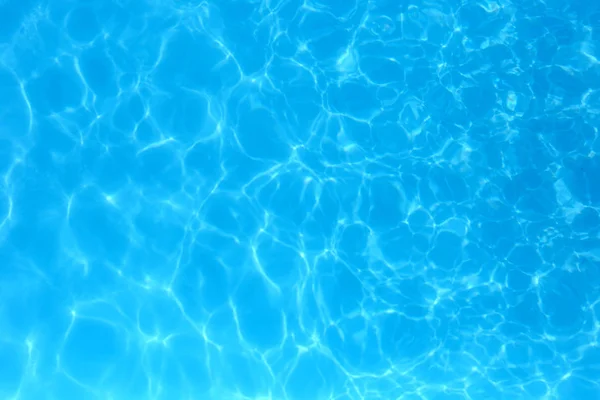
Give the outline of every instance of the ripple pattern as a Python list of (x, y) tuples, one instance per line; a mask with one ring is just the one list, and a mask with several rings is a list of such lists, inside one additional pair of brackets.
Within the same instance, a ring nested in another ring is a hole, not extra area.
[(0, 400), (101, 400), (480, 400), (495, 399), (598, 400), (600, 394), (600, 3), (592, 1), (522, 0), (343, 0), (0, 0)]

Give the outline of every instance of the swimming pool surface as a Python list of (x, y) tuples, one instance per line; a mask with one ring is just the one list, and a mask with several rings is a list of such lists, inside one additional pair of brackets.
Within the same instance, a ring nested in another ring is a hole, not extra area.
[(457, 1), (349, 0), (92, 0), (0, 0), (0, 400), (461, 400), (600, 400), (600, 3), (596, 1), (534, 0)]

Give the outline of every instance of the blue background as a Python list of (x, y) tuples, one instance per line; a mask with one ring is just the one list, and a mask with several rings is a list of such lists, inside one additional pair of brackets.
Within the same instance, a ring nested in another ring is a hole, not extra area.
[(339, 400), (600, 399), (600, 3), (593, 1), (356, 1), (348, 0), (180, 1), (170, 0), (59, 1), (1, 0), (0, 5), (0, 399), (115, 400), (166, 399)]

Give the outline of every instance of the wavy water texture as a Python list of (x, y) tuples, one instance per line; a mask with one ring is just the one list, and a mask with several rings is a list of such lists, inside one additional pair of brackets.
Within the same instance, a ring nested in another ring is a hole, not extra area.
[(1, 0), (0, 11), (0, 399), (112, 400), (163, 399), (341, 400), (600, 399), (600, 117), (600, 6), (593, 1), (521, 0), (474, 1), (252, 0), (140, 0), (66, 1)]

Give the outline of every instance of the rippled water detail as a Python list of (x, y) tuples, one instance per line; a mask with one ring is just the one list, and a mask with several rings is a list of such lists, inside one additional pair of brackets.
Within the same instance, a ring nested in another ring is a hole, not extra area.
[(174, 1), (0, 1), (0, 399), (120, 400), (163, 399), (341, 400), (600, 399), (600, 139), (600, 6), (593, 1), (340, 1)]

